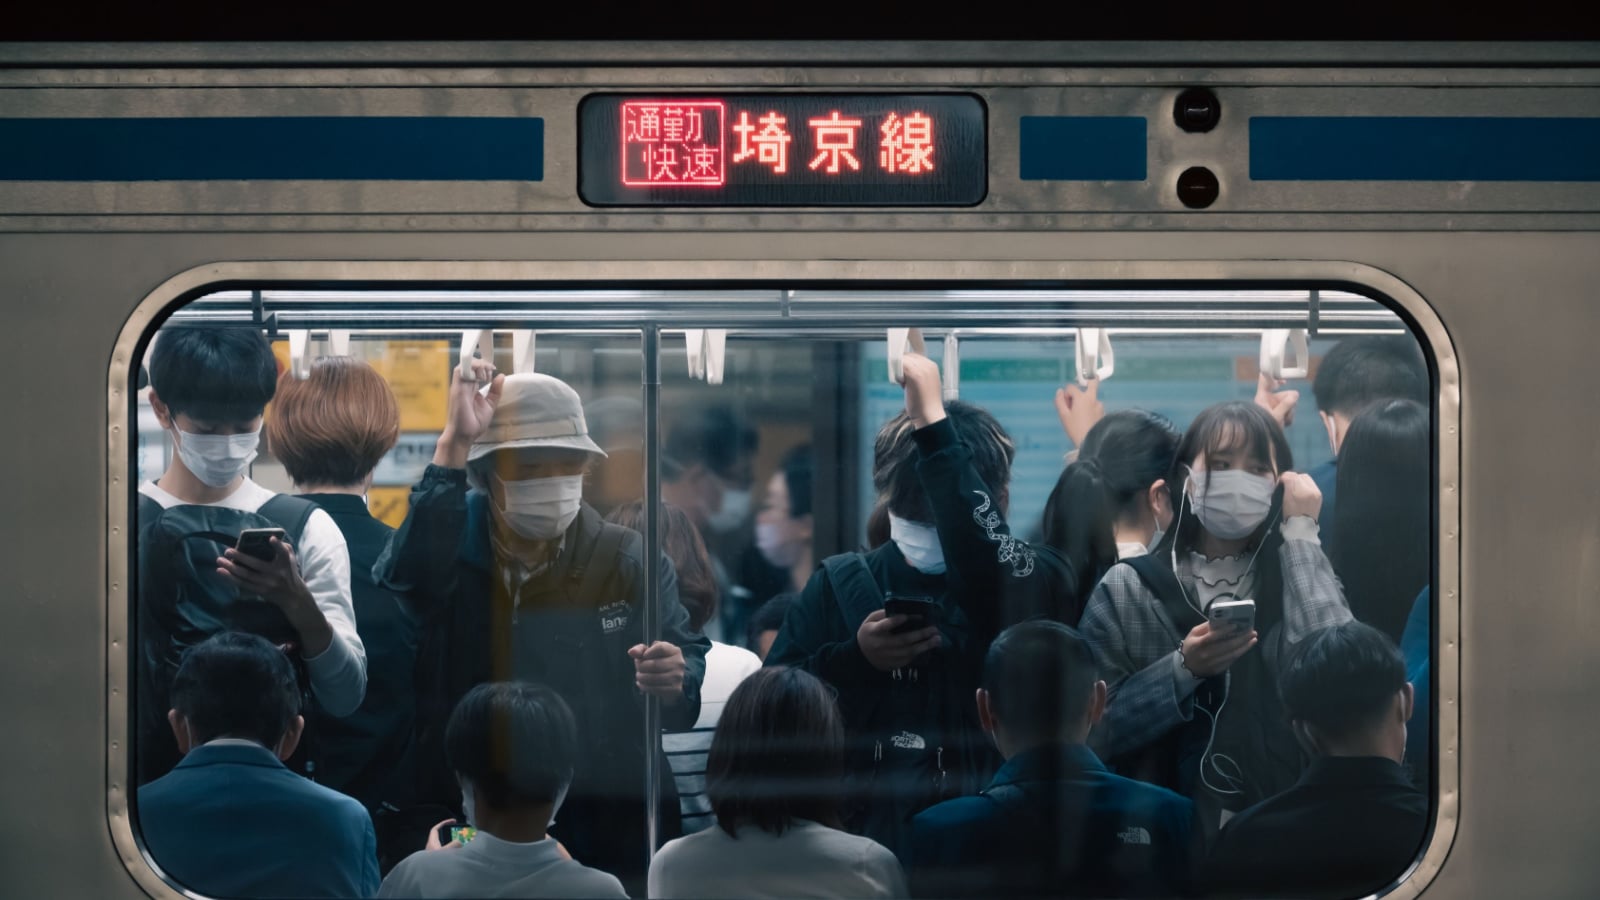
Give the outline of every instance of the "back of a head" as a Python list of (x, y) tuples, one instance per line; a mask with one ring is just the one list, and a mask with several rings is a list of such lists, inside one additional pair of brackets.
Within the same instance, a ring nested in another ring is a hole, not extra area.
[(836, 826), (839, 784), (843, 771), (843, 725), (831, 688), (800, 668), (769, 666), (746, 677), (732, 693), (720, 716), (707, 761), (706, 790), (720, 827), (732, 836), (746, 824), (778, 835), (796, 818)]
[(333, 357), (319, 360), (303, 382), (287, 372), (281, 379), (271, 415), (265, 425), (269, 447), (297, 485), (346, 487), (362, 484), (398, 440), (400, 423), (398, 403), (387, 382), (370, 364), (350, 357)]
[(578, 757), (577, 730), (573, 714), (561, 696), (547, 686), (518, 682), (491, 682), (476, 686), (459, 701), (447, 724), (445, 738), (446, 759), (452, 771), (475, 787), (479, 798), (495, 811), (508, 811), (554, 803), (571, 781)]
[(1342, 442), (1336, 479), (1338, 513), (1332, 524), (1332, 561), (1345, 586), (1353, 614), (1396, 639), (1403, 631), (1413, 598), (1429, 579), (1431, 564), (1431, 422), (1428, 408), (1411, 400), (1388, 400), (1370, 406), (1352, 419)]
[(1416, 341), (1408, 335), (1381, 335), (1348, 338), (1335, 345), (1321, 361), (1313, 383), (1313, 391), (1318, 409), (1323, 413), (1352, 417), (1373, 402), (1389, 399), (1406, 399), (1426, 404), (1429, 386), (1426, 364)]
[(261, 415), (277, 388), (277, 363), (267, 339), (255, 328), (228, 328), (170, 327), (160, 330), (150, 357), (149, 380), (156, 394), (174, 415), (181, 414), (204, 423), (229, 423), (249, 421)]
[(1053, 620), (1029, 620), (1005, 629), (990, 646), (985, 658), (981, 686), (988, 694), (992, 712), (1009, 738), (1019, 746), (1068, 741), (1087, 724), (1086, 717), (1094, 701), (1095, 683), (1100, 679), (1089, 644), (1074, 629)]
[(1169, 476), (1181, 436), (1171, 422), (1155, 413), (1135, 409), (1109, 413), (1089, 431), (1075, 461), (1063, 470), (1046, 503), (1042, 526), (1043, 541), (1063, 554), (1079, 582), (1078, 593), (1085, 599), (1102, 574), (1117, 561), (1115, 526), (1121, 518), (1137, 514), (1139, 503), (1153, 483)]
[(748, 643), (752, 648), (757, 645), (759, 635), (766, 631), (781, 631), (785, 619), (790, 609), (799, 597), (799, 593), (779, 593), (764, 603), (752, 614), (748, 624)]
[[(678, 581), (678, 595), (690, 618), (691, 629), (700, 630), (715, 612), (719, 591), (710, 557), (702, 537), (687, 513), (677, 506), (663, 503), (660, 509), (659, 530), (662, 550), (672, 562)], [(643, 534), (645, 514), (643, 500), (622, 504), (604, 517), (608, 521)]]
[(169, 702), (188, 723), (196, 745), (224, 736), (253, 740), (269, 748), (276, 746), (300, 711), (300, 694), (295, 671), (287, 656), (273, 644), (260, 636), (241, 632), (221, 632), (187, 650), (172, 683)]
[(1279, 678), (1280, 694), (1290, 719), (1305, 724), (1330, 741), (1346, 741), (1381, 726), (1397, 695), (1406, 685), (1405, 663), (1394, 643), (1380, 631), (1363, 623), (1351, 621), (1318, 630), (1303, 640)]
[[(881, 427), (875, 441), (873, 476), (875, 491), (886, 499), (889, 512), (901, 518), (922, 523), (932, 522), (932, 513), (915, 469), (918, 453), (913, 433), (916, 427), (903, 411)], [(1011, 469), (1016, 450), (1013, 440), (996, 419), (984, 409), (961, 401), (949, 401), (946, 407), (946, 414), (960, 440), (971, 451), (973, 464), (980, 478), (992, 493), (992, 499), (998, 502), (1008, 489)]]
[(740, 473), (740, 463), (754, 454), (758, 444), (758, 432), (726, 405), (711, 405), (694, 409), (669, 427), (662, 451), (662, 475), (669, 480), (677, 480), (687, 470), (697, 465), (723, 478), (732, 478)]

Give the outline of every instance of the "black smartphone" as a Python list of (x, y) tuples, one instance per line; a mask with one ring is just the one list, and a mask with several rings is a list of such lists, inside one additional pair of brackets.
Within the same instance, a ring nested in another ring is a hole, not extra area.
[(246, 529), (241, 532), (236, 547), (238, 551), (264, 561), (270, 561), (275, 558), (276, 549), (270, 542), (275, 537), (281, 541), (287, 541), (287, 532), (282, 528), (272, 528)]
[(884, 602), (884, 609), (887, 615), (907, 615), (907, 620), (895, 630), (895, 634), (925, 628), (939, 619), (939, 606), (932, 598), (925, 596), (916, 596), (900, 595), (891, 593), (886, 595)]

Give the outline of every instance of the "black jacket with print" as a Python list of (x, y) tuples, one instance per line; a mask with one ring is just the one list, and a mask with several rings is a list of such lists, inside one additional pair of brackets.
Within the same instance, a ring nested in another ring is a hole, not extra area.
[(847, 735), (845, 825), (884, 844), (906, 859), (912, 815), (937, 801), (978, 792), (998, 767), (999, 759), (977, 721), (974, 697), (987, 648), (1002, 628), (1017, 621), (1066, 607), (1075, 625), (1076, 608), (1060, 597), (1071, 590), (1067, 564), (1052, 550), (1013, 539), (988, 486), (979, 478), (970, 453), (947, 419), (913, 433), (919, 448), (917, 471), (933, 512), (947, 569), (943, 574), (926, 574), (911, 567), (892, 542), (860, 555), (877, 589), (877, 606), (885, 593), (928, 596), (939, 603), (942, 645), (905, 669), (883, 672), (870, 665), (854, 638), (861, 622), (848, 621), (826, 563), (814, 574), (789, 613), (766, 663), (799, 666), (835, 687)]

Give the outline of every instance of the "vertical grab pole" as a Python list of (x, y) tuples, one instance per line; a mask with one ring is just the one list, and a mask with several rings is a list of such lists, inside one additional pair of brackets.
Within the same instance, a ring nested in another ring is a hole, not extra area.
[[(647, 647), (659, 639), (660, 622), (657, 611), (660, 595), (660, 472), (659, 461), (660, 421), (659, 406), (661, 379), (659, 326), (653, 323), (645, 326), (641, 334), (643, 354), (643, 382), (645, 421), (644, 450), (646, 497), (643, 530), (645, 556), (644, 603), (641, 619), (644, 643)], [(658, 837), (660, 760), (660, 707), (658, 698), (646, 693), (644, 724), (646, 735), (645, 799), (646, 819), (647, 860), (652, 859)]]

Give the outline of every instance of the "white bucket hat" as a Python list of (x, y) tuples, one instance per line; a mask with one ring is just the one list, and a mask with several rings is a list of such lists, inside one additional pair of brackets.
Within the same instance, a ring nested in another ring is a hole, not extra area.
[(507, 376), (489, 428), (473, 443), (468, 456), (468, 462), (481, 459), (498, 450), (531, 448), (578, 450), (605, 457), (606, 453), (589, 437), (584, 412), (578, 395), (567, 383), (548, 375), (537, 373), (521, 373)]

